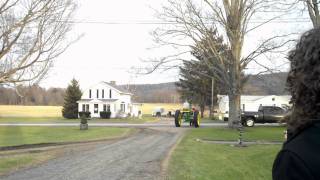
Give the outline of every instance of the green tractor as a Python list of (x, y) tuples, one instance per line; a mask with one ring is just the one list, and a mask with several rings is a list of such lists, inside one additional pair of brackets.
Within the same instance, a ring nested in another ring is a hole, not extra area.
[(194, 127), (197, 128), (200, 126), (200, 121), (201, 117), (199, 111), (194, 109), (195, 108), (191, 108), (191, 105), (187, 102), (186, 101), (183, 105), (183, 109), (181, 110), (176, 110), (174, 118), (175, 118), (175, 125), (176, 127), (180, 127), (182, 124), (182, 119), (183, 121), (184, 122), (189, 122), (189, 125)]

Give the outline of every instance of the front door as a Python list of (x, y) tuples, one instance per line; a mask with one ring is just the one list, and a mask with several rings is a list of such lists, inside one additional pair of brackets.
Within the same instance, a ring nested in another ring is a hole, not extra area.
[(94, 104), (94, 113), (97, 114), (98, 114), (98, 106), (99, 108), (98, 104)]

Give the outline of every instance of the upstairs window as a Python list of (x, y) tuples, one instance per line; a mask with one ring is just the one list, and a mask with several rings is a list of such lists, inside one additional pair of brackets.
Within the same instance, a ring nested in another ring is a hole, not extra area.
[(102, 89), (102, 98), (104, 98), (104, 89)]
[(92, 92), (90, 88), (89, 93), (89, 98), (91, 99), (92, 96)]
[(96, 98), (99, 98), (99, 90), (97, 88), (96, 93)]
[(112, 90), (110, 88), (109, 95), (110, 100), (112, 97)]

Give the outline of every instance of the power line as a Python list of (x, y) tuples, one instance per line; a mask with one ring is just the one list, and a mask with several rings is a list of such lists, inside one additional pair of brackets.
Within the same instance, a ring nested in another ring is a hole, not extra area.
[(83, 21), (60, 21), (58, 22), (63, 22), (77, 24), (97, 24), (114, 25), (152, 25), (169, 24), (178, 24), (175, 22), (167, 22), (145, 21), (121, 21), (99, 21), (85, 20)]
[[(141, 21), (137, 20), (129, 21), (121, 21), (117, 20), (113, 21), (113, 20), (108, 21), (104, 21), (86, 20), (73, 20), (71, 21), (54, 21), (57, 22), (61, 22), (75, 24), (92, 24), (111, 25), (175, 25), (182, 24), (184, 23), (165, 21)], [(312, 21), (308, 18), (286, 18), (284, 19), (274, 20), (267, 23), (299, 23), (310, 22)], [(270, 19), (256, 19), (249, 22), (250, 23), (264, 23)], [(212, 22), (206, 22), (206, 24), (212, 24)]]
[[(176, 22), (165, 21), (141, 20), (134, 20), (130, 21), (124, 20), (125, 21), (117, 20), (100, 21), (92, 20), (56, 20), (58, 21), (52, 20), (51, 22), (63, 23), (78, 24), (87, 24), (106, 25), (181, 25), (184, 23)], [(262, 24), (267, 22), (270, 23), (305, 23), (310, 22), (312, 21), (308, 18), (280, 18), (277, 20), (268, 21), (271, 19), (255, 19), (248, 22), (254, 24), (258, 24), (260, 23)], [(204, 23), (207, 24), (211, 24), (213, 23), (208, 21)], [(0, 28), (6, 26), (0, 26)]]

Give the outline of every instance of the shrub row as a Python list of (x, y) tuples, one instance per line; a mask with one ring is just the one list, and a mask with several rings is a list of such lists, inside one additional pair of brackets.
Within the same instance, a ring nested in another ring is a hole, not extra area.
[(81, 118), (83, 116), (86, 118), (90, 118), (91, 117), (91, 113), (89, 112), (79, 112), (79, 117)]
[(106, 119), (110, 119), (111, 115), (111, 112), (109, 111), (101, 111), (100, 114), (100, 118)]
[[(111, 115), (111, 112), (109, 111), (100, 111), (100, 118), (106, 119), (110, 119)], [(79, 112), (79, 116), (81, 119), (82, 115), (84, 118), (89, 118), (91, 117), (91, 113), (89, 112)]]

